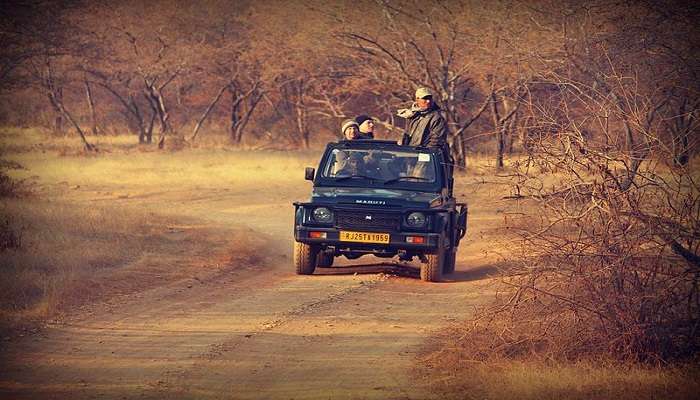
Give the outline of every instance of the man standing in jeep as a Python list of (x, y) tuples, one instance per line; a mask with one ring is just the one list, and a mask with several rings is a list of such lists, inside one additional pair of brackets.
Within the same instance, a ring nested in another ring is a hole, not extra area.
[[(447, 140), (448, 132), (447, 125), (444, 119), (440, 113), (440, 109), (433, 99), (433, 94), (429, 88), (421, 87), (415, 91), (415, 100), (410, 109), (399, 109), (397, 115), (406, 119), (406, 130), (403, 136), (401, 144), (413, 146), (433, 147), (441, 149), (446, 160), (448, 160), (448, 180), (450, 183), (449, 189), (452, 193), (452, 181), (453, 165), (449, 147)], [(420, 176), (420, 170), (416, 170), (414, 173)]]
[(448, 134), (447, 125), (440, 113), (440, 109), (434, 101), (432, 92), (427, 87), (419, 87), (415, 93), (415, 100), (410, 109), (404, 109), (398, 110), (398, 116), (406, 119), (406, 131), (402, 139), (402, 145), (430, 147), (437, 147), (443, 150), (444, 154), (449, 158), (449, 146), (447, 142), (447, 138)]

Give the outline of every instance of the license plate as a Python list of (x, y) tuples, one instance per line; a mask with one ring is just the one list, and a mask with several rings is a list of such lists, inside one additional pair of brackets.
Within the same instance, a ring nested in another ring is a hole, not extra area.
[(348, 231), (340, 231), (339, 236), (339, 240), (342, 241), (358, 242), (367, 243), (377, 243), (388, 244), (390, 240), (390, 235), (386, 233), (360, 232)]

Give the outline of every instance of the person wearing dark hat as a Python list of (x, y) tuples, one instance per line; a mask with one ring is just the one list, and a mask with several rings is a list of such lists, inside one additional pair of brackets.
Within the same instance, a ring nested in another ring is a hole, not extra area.
[(374, 126), (375, 124), (374, 119), (367, 115), (359, 115), (355, 118), (355, 122), (359, 125), (359, 135), (358, 139), (374, 139)]

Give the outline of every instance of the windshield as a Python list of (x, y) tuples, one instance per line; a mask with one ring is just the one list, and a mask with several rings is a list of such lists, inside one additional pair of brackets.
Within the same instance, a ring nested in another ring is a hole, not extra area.
[(398, 182), (411, 182), (432, 183), (436, 181), (435, 163), (431, 154), (414, 151), (351, 149), (334, 149), (322, 170), (323, 177), (333, 178), (337, 181), (346, 180), (362, 179), (386, 185), (391, 185)]

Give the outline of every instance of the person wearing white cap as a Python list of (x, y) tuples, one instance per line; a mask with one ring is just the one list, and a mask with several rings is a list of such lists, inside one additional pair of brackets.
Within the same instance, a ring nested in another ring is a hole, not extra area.
[[(347, 119), (342, 122), (341, 127), (341, 133), (342, 135), (341, 140), (354, 140), (363, 139), (363, 137), (361, 136), (359, 124), (353, 119)], [(336, 161), (334, 168), (334, 173), (336, 174), (343, 170), (347, 168), (348, 162), (348, 153), (342, 150), (335, 153)]]
[(397, 115), (406, 119), (406, 130), (402, 139), (402, 145), (433, 147), (439, 147), (449, 156), (449, 147), (447, 143), (447, 138), (448, 134), (447, 125), (440, 113), (440, 109), (434, 101), (432, 91), (426, 87), (419, 87), (415, 92), (415, 100), (410, 109), (399, 109)]
[[(402, 109), (398, 110), (397, 115), (406, 119), (406, 130), (402, 138), (401, 144), (411, 146), (434, 147), (441, 149), (448, 164), (448, 174), (450, 182), (450, 193), (452, 189), (451, 179), (452, 175), (452, 160), (449, 147), (447, 140), (448, 134), (448, 130), (446, 122), (440, 113), (440, 109), (433, 99), (433, 93), (428, 87), (419, 87), (415, 92), (415, 100), (410, 109)], [(420, 172), (416, 170), (416, 175)]]

